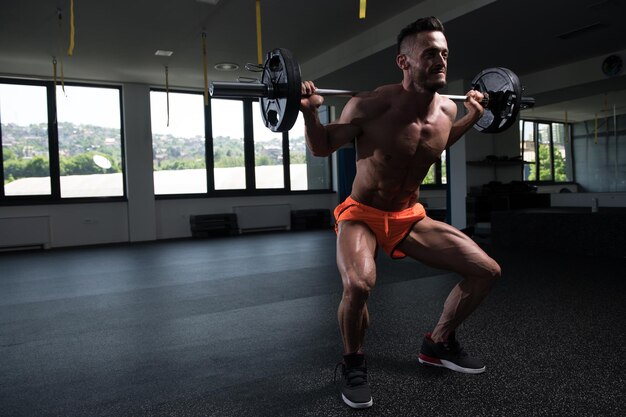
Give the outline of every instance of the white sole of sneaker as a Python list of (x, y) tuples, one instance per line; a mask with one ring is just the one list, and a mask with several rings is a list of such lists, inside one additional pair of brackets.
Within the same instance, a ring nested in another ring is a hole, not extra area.
[(486, 367), (478, 368), (464, 368), (457, 365), (451, 362), (442, 359), (438, 359), (439, 363), (437, 363), (425, 360), (418, 356), (418, 361), (422, 364), (438, 367), (443, 367), (457, 372), (471, 374), (479, 374), (485, 372)]
[(355, 403), (349, 400), (342, 393), (342, 398), (345, 403), (349, 406), (356, 409), (368, 408), (372, 406), (373, 404), (373, 399), (370, 399), (370, 401), (365, 403)]

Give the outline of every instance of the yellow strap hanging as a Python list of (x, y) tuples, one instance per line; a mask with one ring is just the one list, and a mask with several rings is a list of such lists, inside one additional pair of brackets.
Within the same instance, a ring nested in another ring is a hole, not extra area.
[(167, 122), (166, 126), (169, 127), (170, 114), (169, 97), (169, 83), (168, 66), (165, 66), (165, 75), (166, 95), (166, 106), (167, 118)]
[(359, 19), (365, 19), (366, 15), (366, 0), (360, 0), (359, 15)]
[(260, 0), (256, 0), (256, 24), (257, 46), (257, 50), (258, 64), (263, 64), (262, 40), (261, 19), (261, 7)]
[(202, 32), (202, 42), (203, 64), (204, 87), (204, 103), (207, 107), (209, 102), (208, 85), (208, 76), (207, 59), (206, 36), (206, 32)]
[(75, 32), (74, 17), (74, 0), (70, 0), (70, 42), (69, 47), (67, 52), (68, 56), (72, 56), (73, 55), (74, 43)]

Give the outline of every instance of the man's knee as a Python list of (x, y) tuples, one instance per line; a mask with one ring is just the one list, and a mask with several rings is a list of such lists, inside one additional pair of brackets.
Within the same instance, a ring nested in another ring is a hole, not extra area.
[(496, 281), (500, 278), (502, 273), (500, 265), (494, 260), (492, 258), (488, 258), (484, 266), (483, 271), (482, 278), (492, 283)]
[(361, 272), (358, 276), (353, 273), (344, 276), (343, 295), (350, 303), (359, 304), (364, 304), (369, 297), (374, 286), (375, 278), (375, 272)]

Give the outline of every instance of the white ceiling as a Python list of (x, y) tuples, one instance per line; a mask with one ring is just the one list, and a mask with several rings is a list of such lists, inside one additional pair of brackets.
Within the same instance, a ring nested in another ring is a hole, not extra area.
[[(449, 80), (470, 79), (484, 67), (503, 66), (513, 69), (523, 81), (525, 75), (626, 49), (626, 0), (368, 0), (366, 20), (358, 20), (359, 0), (261, 0), (263, 50), (281, 46), (292, 50), (301, 64), (304, 76), (319, 80), (318, 85), (328, 88), (367, 89), (382, 83), (399, 81), (401, 74), (395, 66), (395, 35), (402, 26), (421, 16), (435, 14), (445, 22), (450, 52)], [(65, 55), (69, 41), (70, 0), (1, 0), (0, 5), (0, 75), (26, 75), (50, 79), (52, 75), (52, 56), (63, 62), (66, 79), (119, 82), (133, 82), (161, 86), (165, 83), (165, 65), (169, 67), (169, 82), (171, 87), (203, 89), (202, 32), (206, 33), (210, 80), (234, 80), (241, 76), (255, 76), (243, 70), (245, 63), (257, 61), (255, 0), (220, 0), (216, 6), (194, 0), (139, 0), (75, 1), (75, 41), (74, 56)], [(603, 107), (610, 91), (611, 107), (626, 109), (626, 85), (621, 80), (595, 85), (593, 91), (580, 90), (581, 95), (567, 98), (569, 109), (580, 108), (581, 118), (597, 112), (598, 101)], [(546, 95), (533, 111), (533, 117), (562, 113), (562, 105)], [(218, 72), (212, 68), (219, 62), (235, 62), (243, 68), (233, 73)], [(563, 34), (596, 25), (597, 29), (584, 31), (567, 39), (558, 38)], [(158, 57), (153, 54), (157, 49), (174, 50), (172, 57)], [(58, 9), (62, 18), (59, 26)]]

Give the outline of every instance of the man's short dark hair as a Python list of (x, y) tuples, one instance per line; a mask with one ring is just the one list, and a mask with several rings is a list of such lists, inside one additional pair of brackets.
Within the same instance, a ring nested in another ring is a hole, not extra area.
[(444, 27), (441, 21), (435, 17), (432, 16), (428, 17), (421, 18), (408, 25), (402, 29), (397, 38), (397, 48), (398, 54), (401, 54), (402, 44), (405, 38), (412, 36), (424, 31), (439, 31), (444, 33)]

